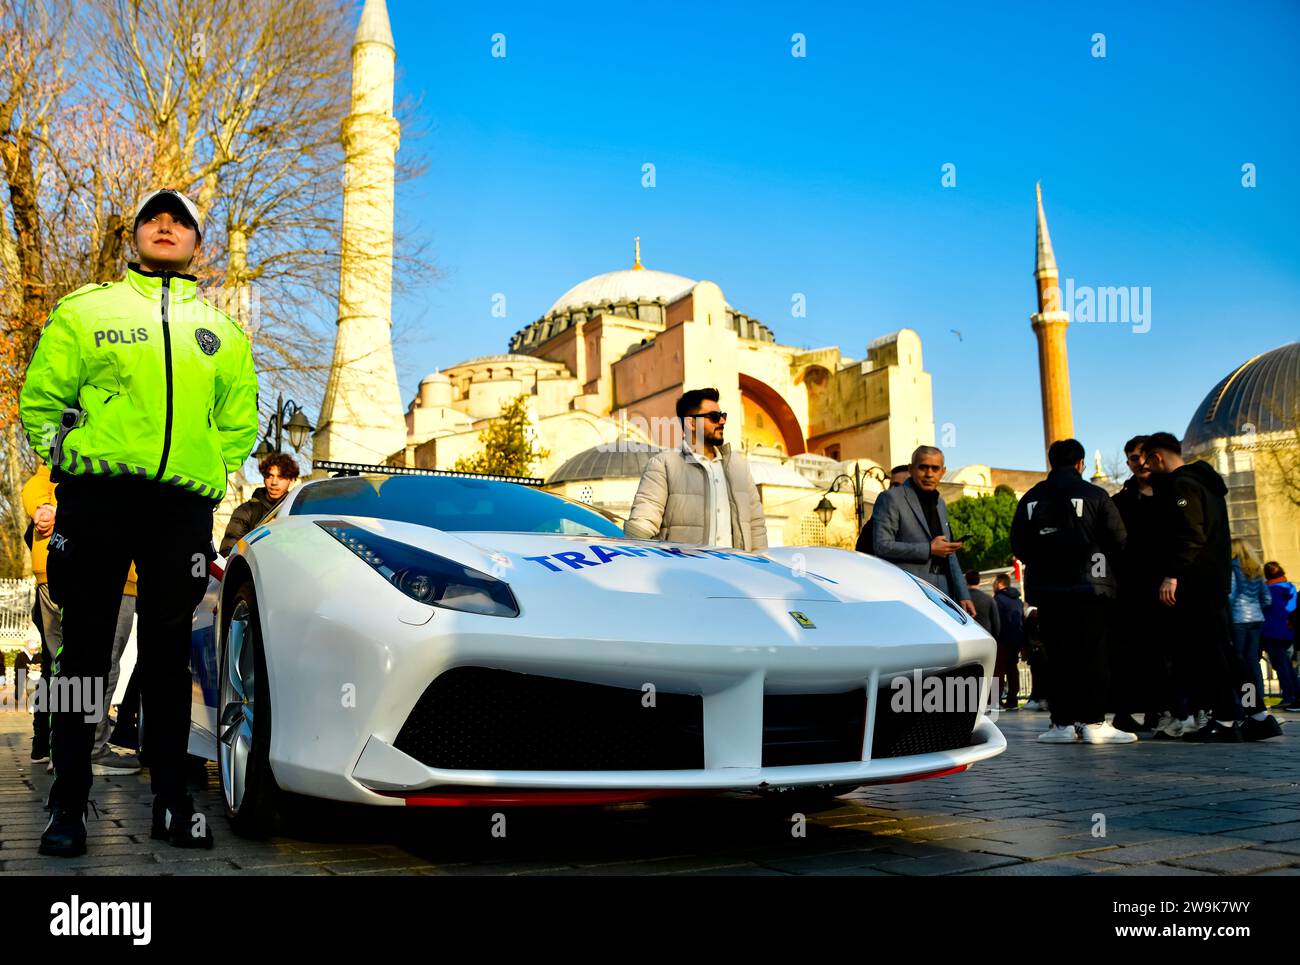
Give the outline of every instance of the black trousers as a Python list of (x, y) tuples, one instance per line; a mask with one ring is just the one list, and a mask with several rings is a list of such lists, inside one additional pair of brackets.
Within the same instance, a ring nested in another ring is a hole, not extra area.
[(995, 675), (1002, 689), (1002, 706), (1007, 707), (1017, 707), (1019, 698), (1019, 646), (1015, 644), (1005, 644), (998, 642)]
[(1149, 716), (1174, 708), (1175, 700), (1165, 652), (1169, 640), (1175, 632), (1172, 613), (1158, 599), (1158, 587), (1122, 586), (1118, 604), (1113, 607), (1114, 625), (1109, 637), (1110, 705), (1116, 713), (1132, 714), (1141, 712)]
[(1245, 685), (1252, 682), (1233, 646), (1231, 633), (1232, 621), (1229, 602), (1211, 589), (1180, 583), (1176, 593), (1177, 605), (1172, 608), (1176, 635), (1173, 663), (1176, 685), (1187, 697), (1190, 711), (1204, 710), (1220, 721), (1230, 722), (1242, 718), (1241, 699)]
[[(48, 646), (41, 611), (41, 602), (38, 588), (38, 596), (34, 604), (32, 616), (41, 641), (41, 661), (40, 666), (43, 677), (48, 676), (53, 665), (53, 658)], [(49, 715), (39, 710), (33, 714), (33, 749), (48, 752), (49, 744)], [(16, 694), (17, 706), (24, 708), (28, 706), (29, 695), (26, 691), (27, 680), (23, 680), (20, 688), (16, 679)]]
[(1027, 648), (1027, 655), (1026, 660), (1029, 665), (1031, 677), (1031, 690), (1029, 699), (1039, 701), (1046, 700), (1050, 702), (1050, 690), (1049, 677), (1046, 654), (1042, 646), (1030, 644)]
[[(169, 800), (184, 793), (192, 684), (189, 663), (192, 613), (206, 591), (209, 562), (216, 556), (211, 540), (213, 503), (180, 487), (136, 477), (78, 477), (59, 480), (55, 529), (51, 537), (48, 568), (50, 596), (62, 609), (63, 645), (56, 654), (51, 693), (63, 695), (51, 714), (51, 755), (56, 777), (50, 800), (76, 808), (85, 806), (92, 780), (90, 757), (96, 725), (88, 718), (87, 700), (111, 698), (104, 692), (123, 587), (133, 560), (137, 571), (137, 664), (142, 698), (150, 713), (150, 766), (153, 792)], [(77, 692), (82, 696), (78, 707), (65, 698)]]
[(1061, 595), (1041, 598), (1038, 602), (1039, 626), (1048, 661), (1048, 668), (1052, 683), (1049, 699), (1052, 724), (1068, 726), (1077, 723), (1098, 723), (1104, 720), (1108, 684), (1107, 661), (1107, 637), (1111, 626), (1113, 599), (1089, 595)]

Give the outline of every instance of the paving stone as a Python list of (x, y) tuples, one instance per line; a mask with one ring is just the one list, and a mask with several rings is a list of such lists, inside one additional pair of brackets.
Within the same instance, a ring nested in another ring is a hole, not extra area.
[(1249, 848), (1192, 856), (1170, 860), (1171, 865), (1222, 874), (1251, 874), (1266, 870), (1300, 863), (1300, 856)]
[(884, 863), (899, 860), (899, 855), (887, 852), (840, 852), (842, 853), (800, 856), (792, 855), (786, 858), (761, 862), (759, 866), (789, 874), (845, 873), (852, 869), (875, 868)]
[(321, 862), (322, 867), (334, 874), (343, 875), (357, 874), (380, 870), (405, 870), (409, 872), (434, 867), (432, 862), (408, 856), (400, 858), (388, 857), (357, 857), (344, 860)]
[(1212, 814), (1208, 816), (1199, 815), (1188, 817), (1177, 815), (1156, 818), (1144, 817), (1134, 819), (1134, 826), (1158, 829), (1193, 832), (1199, 834), (1216, 834), (1231, 831), (1253, 830), (1261, 826), (1258, 823), (1232, 815), (1218, 815)]
[(263, 868), (285, 867), (297, 864), (339, 862), (345, 861), (350, 858), (365, 859), (372, 857), (369, 853), (352, 849), (335, 849), (330, 851), (307, 855), (300, 853), (261, 853), (251, 850), (222, 854), (240, 867), (251, 870)]
[(1277, 801), (1272, 799), (1248, 798), (1249, 799), (1230, 800), (1202, 803), (1200, 807), (1244, 814), (1251, 814), (1255, 812), (1272, 810), (1277, 808)]
[[(1181, 832), (1166, 829), (1117, 827), (1108, 822), (1105, 837), (1094, 837), (1090, 830), (1070, 835), (1071, 839), (1089, 839), (1111, 845), (1134, 845), (1170, 839), (1178, 836)], [(1229, 836), (1231, 832), (1224, 835)]]
[(74, 870), (84, 868), (94, 868), (133, 865), (138, 867), (139, 872), (145, 873), (146, 865), (156, 871), (158, 867), (152, 854), (100, 855), (89, 854), (73, 858), (46, 857), (34, 854), (29, 858), (5, 860), (0, 871), (6, 874), (17, 872), (32, 874), (55, 868)]
[(236, 873), (241, 875), (260, 876), (333, 876), (333, 873), (322, 866), (314, 863), (304, 863), (299, 864), (249, 869), (239, 869)]
[(1166, 861), (1188, 856), (1243, 848), (1247, 844), (1240, 839), (1207, 835), (1182, 835), (1147, 843), (1120, 847), (1105, 853), (1105, 860), (1112, 863), (1127, 865)]
[(1292, 822), (1284, 824), (1266, 825), (1261, 826), (1257, 825), (1244, 829), (1238, 829), (1227, 832), (1225, 836), (1239, 837), (1264, 842), (1273, 842), (1296, 841), (1300, 840), (1300, 822)]
[(913, 858), (905, 858), (881, 863), (875, 866), (879, 870), (895, 874), (914, 876), (927, 876), (957, 874), (1019, 863), (1016, 859), (1001, 856), (962, 852), (949, 852), (945, 854)]
[(1212, 872), (1204, 871), (1171, 865), (1166, 865), (1155, 863), (1120, 867), (1104, 868), (1096, 874), (1107, 876), (1156, 877), (1191, 876), (1215, 876)]
[(1094, 862), (1085, 862), (1071, 857), (1053, 860), (1033, 861), (970, 872), (966, 876), (1074, 876), (1098, 874), (1111, 870), (1111, 866), (1101, 865)]
[[(1300, 856), (1300, 840), (1292, 839), (1293, 840), (1273, 841), (1264, 841), (1259, 844), (1261, 848), (1274, 852), (1291, 854)], [(1226, 837), (1234, 836), (1230, 832), (1224, 836)]]
[[(971, 850), (1032, 860), (1092, 852), (1099, 852), (1113, 849), (1115, 845), (1094, 840), (1059, 838), (1016, 842), (1005, 842), (989, 840), (967, 839), (963, 840), (963, 850)], [(944, 842), (950, 845), (954, 842)]]

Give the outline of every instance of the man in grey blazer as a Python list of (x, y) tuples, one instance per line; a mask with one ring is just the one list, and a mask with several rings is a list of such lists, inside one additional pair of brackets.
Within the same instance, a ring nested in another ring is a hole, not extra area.
[(920, 446), (913, 452), (909, 468), (910, 478), (901, 486), (895, 486), (877, 496), (872, 515), (874, 555), (891, 562), (942, 590), (959, 603), (972, 617), (976, 615), (957, 556), (962, 543), (953, 541), (945, 503), (939, 492), (939, 485), (945, 470), (944, 454), (936, 447)]

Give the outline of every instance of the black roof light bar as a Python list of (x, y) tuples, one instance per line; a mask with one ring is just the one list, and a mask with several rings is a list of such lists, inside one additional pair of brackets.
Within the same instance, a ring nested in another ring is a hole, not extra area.
[(506, 482), (535, 487), (539, 487), (545, 484), (545, 479), (530, 477), (514, 477), (496, 474), (430, 469), (389, 465), (313, 460), (313, 469), (330, 473), (337, 477), (367, 474), (436, 476), (471, 478)]

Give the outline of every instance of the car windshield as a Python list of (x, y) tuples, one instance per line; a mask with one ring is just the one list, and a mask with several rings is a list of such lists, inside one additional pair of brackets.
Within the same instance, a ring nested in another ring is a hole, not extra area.
[(469, 477), (406, 475), (382, 476), (337, 477), (310, 483), (297, 494), (290, 515), (348, 515), (411, 523), (449, 531), (496, 531), (622, 537), (622, 529), (599, 513), (580, 504), (524, 485)]

